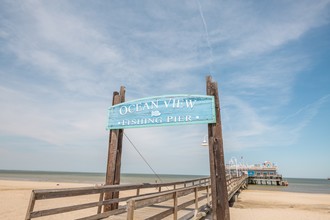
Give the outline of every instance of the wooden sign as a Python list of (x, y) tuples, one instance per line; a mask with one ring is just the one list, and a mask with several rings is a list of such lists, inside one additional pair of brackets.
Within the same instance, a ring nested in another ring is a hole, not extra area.
[(161, 96), (141, 99), (114, 105), (109, 108), (109, 116), (107, 129), (114, 129), (137, 128), (141, 127), (164, 126), (189, 124), (216, 123), (214, 96), (196, 95), (170, 95), (168, 96)]

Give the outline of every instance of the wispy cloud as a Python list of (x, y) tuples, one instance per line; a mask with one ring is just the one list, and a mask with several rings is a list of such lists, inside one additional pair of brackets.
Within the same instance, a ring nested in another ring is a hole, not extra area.
[[(222, 54), (226, 54), (230, 60), (248, 56), (248, 57), (268, 53), (279, 48), (284, 45), (303, 36), (307, 32), (315, 28), (328, 23), (328, 11), (329, 1), (317, 1), (312, 4), (308, 1), (301, 1), (298, 5), (294, 2), (286, 2), (284, 5), (282, 1), (272, 2), (267, 2), (259, 3), (259, 7), (255, 7), (254, 3), (242, 1), (243, 2), (224, 2), (220, 5), (213, 5), (209, 6), (210, 15), (206, 18), (213, 16), (218, 19), (210, 19), (212, 22), (210, 26), (212, 43), (215, 47), (222, 49), (222, 53), (217, 53), (218, 55)], [(211, 13), (214, 9), (219, 13), (216, 16)]]
[(327, 94), (316, 101), (312, 103), (306, 105), (298, 110), (292, 114), (286, 117), (280, 121), (280, 124), (291, 124), (293, 121), (297, 126), (292, 130), (297, 133), (299, 132), (310, 123), (311, 120), (317, 115), (319, 111), (326, 103), (330, 101), (330, 94)]

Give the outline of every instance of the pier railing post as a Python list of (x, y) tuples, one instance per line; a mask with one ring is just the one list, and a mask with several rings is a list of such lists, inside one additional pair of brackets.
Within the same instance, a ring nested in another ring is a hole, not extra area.
[(26, 215), (25, 220), (29, 220), (31, 219), (30, 215), (33, 210), (34, 210), (35, 202), (36, 201), (35, 198), (35, 193), (33, 189), (32, 191), (28, 207)]
[[(101, 192), (99, 198), (99, 202), (102, 202), (104, 198), (104, 192)], [(97, 214), (100, 214), (102, 210), (102, 205), (99, 205), (97, 210)]]
[(196, 217), (198, 213), (198, 188), (197, 186), (194, 190), (195, 202), (195, 208), (194, 217)]
[(176, 192), (175, 191), (173, 195), (174, 203), (173, 218), (173, 220), (177, 220), (178, 214), (177, 216), (178, 210), (178, 193)]
[(127, 203), (127, 220), (133, 220), (134, 218), (135, 202), (135, 200), (129, 200)]

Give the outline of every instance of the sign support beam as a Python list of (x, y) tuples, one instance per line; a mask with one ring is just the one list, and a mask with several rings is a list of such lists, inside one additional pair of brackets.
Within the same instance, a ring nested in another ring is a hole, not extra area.
[[(120, 185), (120, 177), (121, 161), (122, 149), (123, 129), (114, 129), (109, 131), (109, 143), (108, 156), (107, 165), (106, 178), (105, 185)], [(112, 105), (120, 104), (125, 101), (125, 87), (121, 86), (119, 94), (116, 90), (113, 94), (113, 98)], [(119, 192), (109, 192), (111, 193), (106, 193), (104, 199), (107, 200), (117, 198), (119, 198)], [(111, 205), (104, 205), (104, 212), (116, 209), (118, 208), (118, 203), (115, 203)]]
[(207, 95), (211, 95), (214, 96), (215, 101), (216, 119), (216, 123), (210, 124), (208, 126), (209, 151), (210, 169), (211, 178), (212, 200), (212, 216), (213, 220), (229, 220), (230, 218), (227, 187), (226, 178), (224, 156), (222, 130), (220, 110), (220, 105), (218, 91), (218, 86), (216, 82), (212, 82), (211, 76), (207, 76), (206, 81), (206, 85)]

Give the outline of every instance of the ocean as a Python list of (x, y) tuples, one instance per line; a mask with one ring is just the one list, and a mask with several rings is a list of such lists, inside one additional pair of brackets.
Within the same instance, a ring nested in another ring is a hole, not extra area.
[(330, 194), (330, 180), (324, 179), (320, 179), (298, 178), (285, 178), (285, 180), (287, 180), (289, 185), (287, 186), (256, 185), (250, 185), (249, 184), (248, 189), (257, 190), (266, 190), (275, 191), (294, 192), (309, 193), (326, 194)]
[[(87, 183), (98, 184), (103, 184), (105, 181), (105, 173), (73, 172), (34, 171), (11, 170), (0, 170), (0, 179), (5, 180), (37, 181), (60, 182)], [(188, 180), (207, 177), (208, 176), (194, 175), (182, 175), (162, 174), (158, 174), (158, 178), (155, 174), (135, 174), (121, 173), (121, 184), (129, 184), (152, 183), (164, 183), (171, 182)]]
[[(0, 179), (5, 180), (34, 181), (64, 182), (82, 183), (101, 184), (105, 183), (105, 173), (70, 172), (60, 172), (38, 171), (27, 171), (5, 170), (0, 170)], [(277, 191), (294, 192), (311, 193), (330, 194), (330, 180), (324, 179), (291, 178), (284, 178), (289, 182), (289, 186), (254, 185), (249, 185), (248, 188), (254, 190), (266, 190)], [(162, 183), (189, 180), (199, 178), (203, 178), (207, 176), (195, 175), (181, 175), (163, 174), (159, 174), (160, 179), (153, 174), (133, 174), (123, 173), (121, 176), (121, 184), (130, 184), (153, 183)]]

